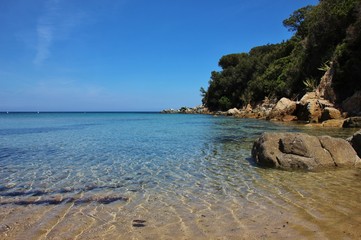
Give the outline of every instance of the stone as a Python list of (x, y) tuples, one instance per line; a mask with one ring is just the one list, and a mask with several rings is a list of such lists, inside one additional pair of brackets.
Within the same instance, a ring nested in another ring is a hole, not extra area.
[(297, 115), (298, 119), (302, 121), (307, 121), (313, 123), (318, 123), (322, 115), (322, 111), (321, 104), (318, 99), (310, 99), (308, 100), (307, 100), (306, 104), (300, 105), (299, 108)]
[(322, 112), (321, 119), (321, 121), (324, 121), (332, 119), (340, 119), (341, 117), (341, 113), (338, 109), (331, 107), (325, 107)]
[(334, 90), (332, 87), (333, 78), (334, 74), (334, 66), (332, 62), (331, 61), (330, 66), (322, 77), (320, 82), (316, 90), (316, 95), (320, 98), (322, 98), (334, 103), (336, 102), (336, 95)]
[(234, 109), (230, 109), (227, 111), (227, 115), (232, 116), (241, 114), (241, 111), (236, 108), (232, 108)]
[[(318, 96), (319, 92), (307, 92), (301, 99), (298, 103), (297, 106), (297, 112), (296, 114), (298, 118), (298, 120), (303, 121), (311, 122), (312, 123), (316, 123), (330, 119), (335, 119), (326, 114), (329, 112), (336, 117), (338, 117), (337, 112), (338, 110), (334, 108), (334, 105), (328, 100), (321, 98)], [(324, 119), (322, 119), (322, 116), (324, 109), (329, 108), (329, 111), (324, 113)]]
[(357, 132), (353, 134), (353, 136), (348, 139), (347, 139), (350, 143), (357, 153), (360, 158), (361, 156), (361, 130), (357, 131)]
[(344, 121), (343, 119), (330, 119), (332, 120), (327, 120), (323, 122), (322, 122), (321, 126), (324, 127), (335, 127), (342, 128)]
[(352, 117), (345, 119), (345, 120), (342, 127), (345, 128), (361, 128), (361, 117)]
[(254, 143), (252, 150), (252, 155), (258, 165), (287, 170), (301, 169), (313, 171), (337, 167), (353, 167), (361, 165), (361, 161), (357, 154), (350, 144), (345, 140), (338, 138), (334, 138), (327, 136), (318, 137), (309, 135), (302, 133), (269, 133), (267, 132), (262, 134), (260, 138)]
[(301, 99), (299, 102), (301, 103), (299, 104), (306, 105), (310, 99), (316, 99), (317, 97), (316, 98), (316, 93), (314, 92), (307, 92)]
[(333, 105), (330, 101), (323, 99), (318, 99), (318, 102), (323, 109), (327, 107), (335, 108), (334, 107), (334, 103)]
[(200, 105), (192, 108), (186, 107), (182, 107), (179, 109), (166, 109), (161, 111), (161, 113), (168, 114), (180, 114), (178, 113), (185, 114), (211, 114), (211, 113), (208, 108), (202, 105)]
[(246, 111), (251, 112), (253, 110), (251, 105), (248, 103), (245, 109)]
[(357, 91), (350, 97), (343, 101), (342, 105), (342, 109), (346, 112), (350, 113), (348, 114), (356, 115), (361, 113), (361, 91)]
[(297, 121), (297, 117), (292, 115), (287, 115), (281, 118), (283, 119), (280, 119), (284, 122), (286, 122)]
[(274, 107), (269, 114), (268, 118), (271, 119), (281, 119), (285, 116), (288, 115), (292, 115), (295, 111), (297, 106), (296, 102), (284, 97), (285, 98), (281, 98)]
[(356, 152), (349, 143), (345, 140), (340, 138), (336, 138), (328, 136), (319, 136), (318, 138), (320, 141), (322, 148), (326, 150), (331, 156), (334, 162), (335, 166), (348, 166), (350, 165), (350, 159), (353, 161), (351, 161), (354, 165), (356, 159), (358, 159), (358, 156), (354, 153), (358, 154)]

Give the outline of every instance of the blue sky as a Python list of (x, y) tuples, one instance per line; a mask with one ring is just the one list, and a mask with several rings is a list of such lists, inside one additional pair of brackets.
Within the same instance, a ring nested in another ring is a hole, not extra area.
[(222, 55), (240, 52), (248, 52), (252, 47), (272, 43), (277, 43), (289, 38), (291, 34), (281, 23), (295, 10), (303, 6), (318, 4), (317, 0), (154, 0), (16, 0), (0, 0), (0, 111), (156, 111), (168, 108), (179, 108), (183, 106), (195, 106), (201, 104), (200, 87), (207, 87), (211, 71), (218, 70), (218, 60)]

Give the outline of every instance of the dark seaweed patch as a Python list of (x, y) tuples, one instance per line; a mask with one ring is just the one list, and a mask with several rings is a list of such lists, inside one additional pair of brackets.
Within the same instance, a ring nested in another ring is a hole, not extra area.
[(130, 200), (126, 197), (120, 197), (108, 196), (106, 197), (97, 198), (89, 197), (91, 198), (78, 199), (73, 202), (76, 204), (81, 204), (95, 202), (102, 204), (108, 204), (112, 203), (116, 201), (126, 201)]
[(132, 221), (135, 223), (144, 223), (147, 221), (145, 220), (136, 219)]
[(105, 197), (95, 197), (83, 198), (77, 199), (72, 197), (64, 198), (59, 198), (51, 197), (46, 199), (36, 200), (21, 200), (15, 201), (1, 202), (0, 205), (6, 205), (13, 204), (22, 206), (35, 205), (58, 205), (64, 203), (73, 203), (77, 205), (89, 203), (93, 203), (108, 204), (112, 203), (116, 201), (122, 201), (126, 202), (130, 199), (126, 197), (116, 196), (107, 196)]
[(108, 189), (117, 189), (123, 187), (124, 187), (124, 185), (118, 184), (119, 185), (103, 186), (98, 186), (92, 185), (86, 186), (83, 188), (76, 189), (70, 188), (63, 188), (57, 191), (48, 191), (36, 190), (28, 191), (25, 189), (22, 191), (9, 191), (12, 189), (6, 187), (0, 186), (0, 196), (4, 197), (33, 196), (41, 196), (54, 194), (75, 193), (83, 192), (87, 192), (95, 190)]
[(133, 222), (132, 226), (135, 227), (139, 227), (137, 228), (141, 227), (145, 227), (146, 225), (145, 226), (146, 220), (136, 219), (134, 220), (133, 221)]
[(134, 224), (131, 226), (136, 227), (145, 227), (147, 225), (143, 224)]
[(0, 135), (5, 135), (3, 136), (12, 135), (17, 135), (36, 134), (47, 133), (57, 131), (73, 130), (82, 129), (86, 127), (87, 127), (95, 125), (100, 125), (98, 124), (73, 124), (75, 125), (71, 125), (62, 127), (48, 127), (28, 128), (20, 128), (0, 129)]
[[(33, 191), (17, 191), (1, 193), (0, 196), (8, 197), (12, 197), (27, 196), (42, 196), (48, 194), (48, 192), (37, 190)], [(6, 190), (8, 190), (7, 188)]]

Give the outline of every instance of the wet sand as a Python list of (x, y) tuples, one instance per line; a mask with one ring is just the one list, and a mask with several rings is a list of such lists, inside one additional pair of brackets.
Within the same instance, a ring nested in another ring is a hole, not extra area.
[(361, 170), (343, 170), (320, 173), (308, 173), (288, 172), (265, 169), (258, 169), (259, 175), (249, 179), (237, 188), (235, 185), (233, 190), (222, 187), (208, 193), (202, 191), (202, 185), (191, 189), (175, 189), (167, 192), (147, 191), (128, 191), (120, 195), (114, 190), (73, 194), (58, 194), (35, 197), (1, 197), (0, 212), (0, 239), (361, 239)]

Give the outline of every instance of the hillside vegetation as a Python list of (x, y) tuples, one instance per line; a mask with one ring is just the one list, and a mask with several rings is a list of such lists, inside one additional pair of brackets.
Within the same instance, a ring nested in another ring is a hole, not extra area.
[(201, 87), (202, 103), (212, 111), (225, 110), (236, 107), (241, 108), (249, 103), (254, 104), (267, 97), (271, 99), (279, 99), (284, 96), (295, 100), (307, 91), (316, 87), (325, 71), (330, 67), (334, 68), (333, 87), (337, 97), (337, 102), (341, 102), (356, 91), (361, 89), (361, 0), (320, 0), (318, 5), (304, 7), (293, 12), (288, 19), (283, 21), (284, 26), (295, 33), (291, 39), (278, 44), (271, 44), (254, 47), (247, 53), (236, 53), (223, 56), (218, 63), (222, 70), (212, 72), (207, 90)]

